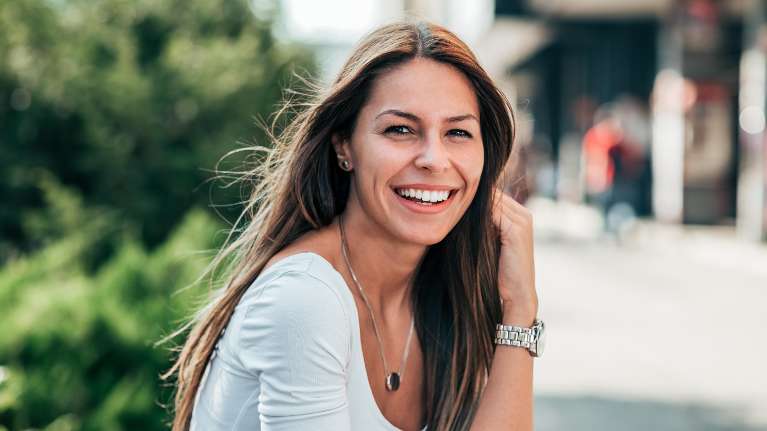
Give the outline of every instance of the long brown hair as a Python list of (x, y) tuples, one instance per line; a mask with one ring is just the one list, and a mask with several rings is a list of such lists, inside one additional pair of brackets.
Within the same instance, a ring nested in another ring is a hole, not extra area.
[[(309, 102), (304, 102), (281, 133), (272, 135), (273, 149), (256, 147), (257, 152), (265, 151), (266, 157), (249, 175), (254, 181), (254, 189), (238, 222), (244, 220), (245, 227), (221, 249), (209, 268), (227, 262), (227, 280), (213, 300), (175, 335), (192, 328), (176, 361), (163, 378), (176, 376), (174, 431), (188, 430), (196, 393), (216, 342), (229, 321), (238, 302), (272, 256), (307, 231), (328, 225), (344, 209), (349, 192), (350, 174), (338, 168), (331, 142), (332, 133), (350, 136), (358, 113), (366, 102), (373, 81), (381, 74), (413, 58), (422, 57), (451, 65), (464, 73), (473, 86), (479, 103), (481, 130), (484, 147), (484, 165), (476, 195), (462, 218), (442, 241), (429, 247), (416, 275), (413, 293), (417, 333), (421, 341), (425, 364), (424, 400), (429, 430), (464, 430), (469, 428), (488, 375), (494, 349), (492, 338), (494, 326), (502, 316), (497, 286), (498, 236), (490, 216), (492, 189), (496, 187), (511, 153), (514, 134), (514, 118), (510, 103), (495, 85), (466, 44), (445, 28), (426, 22), (400, 22), (381, 27), (362, 39), (328, 89), (315, 91)], [(288, 100), (281, 111), (295, 107)]]

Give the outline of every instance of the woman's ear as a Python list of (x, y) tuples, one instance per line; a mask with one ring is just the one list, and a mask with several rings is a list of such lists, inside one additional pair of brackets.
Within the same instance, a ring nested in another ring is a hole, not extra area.
[(349, 152), (348, 144), (348, 140), (342, 134), (338, 132), (334, 132), (331, 136), (331, 142), (334, 148), (334, 150), (338, 159), (350, 159)]
[(335, 150), (338, 163), (338, 166), (343, 170), (349, 172), (352, 170), (352, 166), (351, 159), (349, 155), (348, 139), (344, 139), (341, 134), (335, 133), (331, 136), (332, 144)]

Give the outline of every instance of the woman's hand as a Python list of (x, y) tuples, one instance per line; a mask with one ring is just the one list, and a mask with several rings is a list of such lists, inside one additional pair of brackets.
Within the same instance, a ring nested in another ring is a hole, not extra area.
[[(498, 279), (499, 294), (503, 302), (504, 320), (513, 318), (523, 325), (529, 325), (536, 316), (538, 309), (538, 300), (535, 285), (535, 275), (533, 245), (533, 222), (531, 212), (512, 197), (495, 188), (492, 207), (493, 220), (500, 233), (501, 249), (499, 258)], [(503, 322), (507, 324), (513, 324), (516, 322)]]

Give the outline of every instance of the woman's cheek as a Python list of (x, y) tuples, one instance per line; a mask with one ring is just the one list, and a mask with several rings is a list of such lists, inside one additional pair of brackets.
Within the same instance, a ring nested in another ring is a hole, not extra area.
[(459, 155), (457, 159), (459, 162), (464, 179), (467, 184), (472, 191), (477, 187), (483, 170), (484, 162), (484, 152), (481, 146), (478, 148), (471, 148)]

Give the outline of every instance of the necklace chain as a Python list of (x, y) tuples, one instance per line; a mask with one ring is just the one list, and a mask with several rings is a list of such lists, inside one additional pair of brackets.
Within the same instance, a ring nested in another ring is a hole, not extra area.
[(385, 357), (383, 343), (380, 336), (378, 327), (372, 309), (360, 283), (357, 278), (355, 273), (352, 268), (348, 255), (347, 245), (344, 230), (342, 216), (339, 215), (339, 224), (342, 242), (342, 252), (345, 262), (354, 282), (358, 289), (368, 310), (372, 320), (377, 341), (379, 345), (379, 351), (383, 362), (386, 381), (386, 386), (388, 390), (396, 390), (399, 385), (399, 381), (404, 378), (404, 372), (406, 368), (407, 359), (409, 354), (410, 344), (414, 326), (414, 316), (411, 320), (411, 323), (402, 360), (400, 364), (400, 368), (397, 373), (398, 377), (397, 381), (392, 389), (390, 378), (389, 368)]

